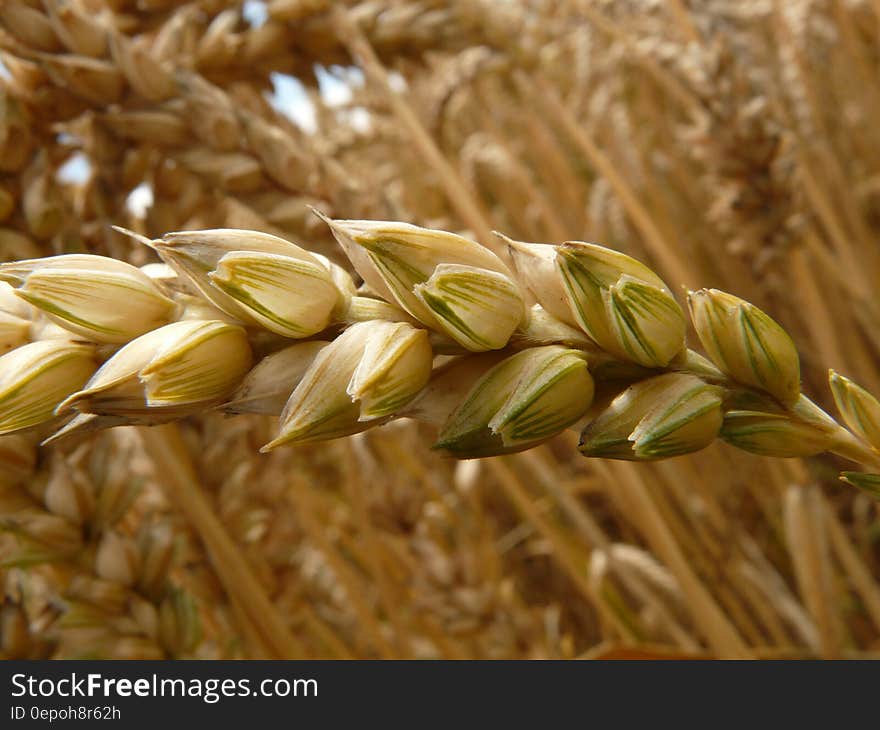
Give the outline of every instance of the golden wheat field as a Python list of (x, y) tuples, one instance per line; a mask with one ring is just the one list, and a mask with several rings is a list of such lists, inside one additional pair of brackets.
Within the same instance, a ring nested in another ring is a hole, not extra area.
[(880, 372), (880, 1), (850, 0), (7, 0), (0, 5), (0, 653), (4, 659), (728, 659), (873, 658), (880, 655), (880, 518)]

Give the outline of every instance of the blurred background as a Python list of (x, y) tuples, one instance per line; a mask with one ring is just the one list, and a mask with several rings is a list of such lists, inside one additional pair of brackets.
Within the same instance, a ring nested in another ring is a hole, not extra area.
[[(805, 392), (827, 408), (829, 367), (880, 393), (877, 285), (880, 274), (880, 4), (874, 0), (377, 0), (334, 2), (323, 0), (6, 0), (0, 11), (0, 261), (87, 251), (146, 265), (152, 253), (109, 228), (118, 224), (152, 237), (180, 229), (236, 227), (268, 231), (345, 262), (311, 205), (334, 217), (402, 220), (490, 241), (492, 229), (529, 242), (595, 241), (645, 260), (674, 287), (722, 287), (762, 307), (790, 331), (801, 353)], [(430, 452), (431, 429), (402, 420), (351, 438), (259, 455), (273, 425), (259, 418), (211, 415), (183, 422), (178, 474), (156, 467), (131, 429), (110, 430), (76, 445), (42, 449), (28, 434), (0, 437), (0, 655), (6, 658), (509, 658), (875, 657), (880, 647), (877, 502), (840, 483), (836, 459), (770, 460), (716, 445), (699, 454), (649, 465), (583, 459), (574, 432), (518, 456), (456, 463)]]

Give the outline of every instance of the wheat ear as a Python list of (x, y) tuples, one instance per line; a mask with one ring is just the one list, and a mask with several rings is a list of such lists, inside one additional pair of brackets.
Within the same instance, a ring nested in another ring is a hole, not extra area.
[[(645, 461), (698, 451), (719, 437), (739, 449), (776, 457), (802, 457), (830, 451), (870, 469), (880, 470), (880, 403), (859, 385), (832, 371), (829, 383), (843, 422), (838, 422), (800, 392), (799, 356), (790, 335), (766, 313), (734, 295), (709, 288), (687, 293), (690, 320), (708, 358), (686, 347), (687, 317), (669, 287), (648, 266), (619, 252), (583, 241), (554, 245), (513, 241), (500, 235), (510, 265), (482, 245), (452, 233), (395, 222), (325, 220), (363, 283), (357, 288), (350, 274), (320, 255), (267, 233), (233, 229), (175, 232), (148, 243), (165, 262), (140, 269), (102, 256), (57, 256), (0, 265), (5, 310), (32, 323), (27, 343), (15, 327), (16, 346), (0, 358), (0, 434), (43, 428), (52, 440), (119, 424), (155, 425), (216, 408), (231, 413), (261, 413), (279, 416), (279, 431), (265, 449), (350, 435), (404, 416), (438, 425), (437, 447), (458, 458), (490, 456), (528, 449), (571, 427), (581, 428), (580, 451), (587, 456)], [(846, 471), (843, 480), (876, 493), (880, 476)]]

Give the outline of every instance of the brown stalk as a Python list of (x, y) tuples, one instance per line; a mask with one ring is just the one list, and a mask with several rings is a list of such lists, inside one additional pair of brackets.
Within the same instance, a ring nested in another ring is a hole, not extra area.
[(305, 653), (302, 645), (292, 634), (235, 544), (231, 540), (202, 492), (197, 475), (181, 440), (178, 427), (174, 424), (139, 429), (139, 435), (153, 465), (156, 478), (169, 500), (176, 504), (197, 533), (204, 544), (214, 568), (228, 595), (233, 596), (265, 643), (278, 659), (300, 658)]
[(389, 579), (389, 572), (383, 562), (383, 552), (377, 532), (369, 516), (365, 492), (368, 481), (361, 476), (371, 457), (366, 453), (367, 448), (362, 439), (355, 436), (349, 440), (348, 459), (350, 477), (346, 481), (346, 488), (356, 524), (360, 533), (362, 547), (359, 551), (368, 567), (378, 590), (379, 599), (385, 614), (394, 628), (395, 656), (402, 659), (412, 658), (407, 641), (408, 630), (405, 625), (400, 607), (404, 600), (398, 588)]
[(869, 568), (865, 564), (852, 544), (844, 527), (827, 501), (823, 499), (823, 506), (831, 547), (848, 575), (853, 586), (864, 602), (866, 611), (875, 627), (880, 631), (880, 590)]
[(407, 131), (427, 166), (437, 175), (449, 200), (463, 221), (482, 244), (504, 258), (507, 256), (506, 247), (500, 246), (492, 233), (492, 227), (480, 206), (468, 192), (463, 180), (439, 149), (409, 104), (392, 86), (387, 72), (363, 33), (351, 19), (344, 7), (337, 4), (333, 11), (334, 28), (340, 40), (367, 75), (382, 91), (399, 122)]
[(553, 473), (553, 460), (543, 446), (519, 455), (517, 460), (525, 463), (536, 476), (541, 484), (557, 503), (591, 549), (602, 551), (611, 572), (618, 575), (623, 585), (637, 596), (656, 613), (659, 619), (676, 638), (681, 648), (688, 651), (697, 651), (699, 647), (680, 625), (658, 596), (645, 586), (637, 574), (626, 564), (615, 558), (610, 541), (587, 509), (560, 482), (559, 475)]
[(689, 286), (695, 284), (694, 278), (678, 252), (677, 246), (668, 241), (651, 217), (629, 184), (584, 128), (577, 121), (571, 112), (563, 103), (554, 89), (544, 80), (539, 77), (529, 79), (522, 73), (516, 73), (515, 78), (524, 95), (531, 88), (598, 173), (609, 182), (643, 239), (647, 249), (663, 271), (674, 280)]
[(694, 572), (672, 533), (660, 516), (639, 470), (630, 463), (606, 464), (598, 461), (600, 471), (614, 480), (617, 489), (622, 489), (636, 510), (633, 516), (643, 531), (646, 539), (656, 553), (666, 563), (677, 579), (686, 597), (695, 621), (711, 646), (721, 657), (733, 659), (751, 658), (752, 653)]
[(314, 501), (308, 484), (300, 483), (290, 502), (301, 520), (307, 534), (324, 556), (337, 578), (344, 587), (352, 609), (359, 619), (363, 628), (368, 635), (368, 639), (383, 658), (389, 659), (395, 656), (393, 648), (383, 634), (382, 628), (373, 611), (363, 598), (364, 586), (357, 576), (336, 549), (326, 535), (322, 526), (317, 523), (314, 511)]
[(699, 44), (702, 40), (699, 32), (683, 0), (669, 0), (668, 5), (668, 11), (680, 28), (683, 35), (689, 43), (695, 43)]
[(639, 51), (633, 38), (617, 24), (606, 17), (588, 3), (580, 3), (578, 9), (598, 30), (624, 45), (632, 54), (635, 64), (641, 66), (670, 97), (676, 100), (685, 111), (694, 114), (701, 113), (699, 101), (683, 83), (654, 59), (646, 56)]
[(587, 556), (578, 554), (569, 543), (552, 524), (539, 510), (534, 502), (526, 492), (519, 477), (502, 458), (490, 458), (485, 462), (517, 509), (553, 547), (554, 556), (581, 594), (592, 604), (596, 604), (597, 598), (587, 577)]
[(822, 657), (828, 659), (839, 658), (842, 650), (839, 621), (832, 608), (837, 603), (831, 582), (830, 557), (825, 527), (828, 521), (823, 517), (818, 488), (813, 485), (805, 487), (792, 483), (785, 496), (785, 518), (787, 539), (800, 591), (819, 630), (820, 645)]

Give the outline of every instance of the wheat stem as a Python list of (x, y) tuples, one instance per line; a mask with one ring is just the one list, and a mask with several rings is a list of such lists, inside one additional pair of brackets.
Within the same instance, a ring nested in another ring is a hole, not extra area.
[(305, 530), (321, 552), (345, 590), (346, 596), (366, 633), (370, 642), (383, 659), (391, 659), (395, 657), (394, 649), (385, 636), (381, 625), (374, 612), (364, 598), (364, 586), (324, 532), (322, 526), (317, 522), (314, 510), (314, 497), (308, 484), (299, 482), (296, 492), (291, 498), (291, 506), (296, 510), (302, 521)]
[(158, 481), (163, 487), (168, 498), (177, 505), (203, 541), (215, 570), (228, 594), (234, 597), (266, 644), (278, 659), (301, 658), (304, 654), (303, 646), (291, 633), (284, 620), (278, 613), (261, 585), (255, 578), (250, 568), (214, 513), (202, 492), (193, 466), (182, 443), (177, 426), (170, 424), (140, 430), (140, 437), (151, 459)]
[(528, 80), (524, 73), (518, 72), (514, 77), (524, 91), (530, 88), (538, 95), (550, 112), (600, 175), (606, 179), (614, 190), (644, 241), (646, 248), (664, 270), (676, 281), (691, 285), (692, 277), (679, 254), (677, 245), (667, 240), (639, 199), (629, 184), (584, 128), (576, 120), (570, 111), (560, 99), (556, 91), (545, 81), (539, 77)]
[(662, 559), (672, 571), (686, 596), (695, 620), (712, 648), (723, 658), (734, 659), (752, 658), (752, 654), (736, 630), (694, 572), (665, 522), (661, 519), (641, 474), (630, 463), (620, 463), (600, 466), (621, 488), (625, 490), (627, 498), (636, 510), (634, 515), (652, 548)]
[(786, 531), (799, 587), (819, 631), (821, 651), (824, 658), (838, 658), (842, 649), (838, 618), (834, 615), (832, 607), (838, 602), (834, 599), (825, 526), (828, 522), (822, 519), (821, 506), (818, 501), (819, 495), (815, 486), (792, 485), (785, 496), (785, 515)]
[(852, 544), (846, 531), (828, 501), (823, 496), (821, 499), (828, 531), (831, 547), (848, 575), (853, 586), (864, 602), (865, 610), (875, 627), (880, 629), (880, 590), (869, 568), (865, 564)]
[(368, 77), (372, 79), (383, 93), (398, 120), (407, 131), (427, 166), (436, 173), (447, 196), (464, 223), (469, 227), (480, 242), (500, 255), (506, 256), (492, 234), (492, 227), (480, 205), (468, 192), (467, 186), (439, 149), (409, 104), (392, 86), (387, 72), (366, 37), (351, 19), (343, 6), (335, 5), (333, 12), (334, 27), (341, 41), (360, 65)]
[(698, 98), (674, 75), (658, 63), (655, 59), (640, 52), (634, 39), (622, 28), (588, 3), (580, 3), (578, 9), (596, 28), (614, 40), (620, 42), (630, 52), (634, 64), (641, 66), (657, 83), (664, 90), (679, 103), (682, 109), (693, 115), (701, 114), (702, 110)]
[(698, 44), (702, 42), (701, 36), (683, 0), (669, 0), (668, 6), (668, 10), (680, 27), (683, 34), (688, 42)]
[(644, 585), (638, 574), (626, 563), (615, 557), (612, 543), (587, 509), (561, 482), (559, 475), (554, 473), (551, 456), (543, 446), (519, 455), (518, 460), (523, 461), (537, 478), (538, 482), (558, 504), (591, 549), (602, 553), (610, 572), (618, 576), (624, 587), (635, 595), (652, 610), (678, 643), (681, 649), (688, 651), (698, 651), (699, 647), (680, 625), (673, 614), (652, 590)]
[(492, 458), (486, 462), (503, 489), (518, 510), (553, 546), (553, 552), (580, 593), (591, 603), (595, 603), (597, 599), (587, 578), (587, 566), (585, 557), (576, 552), (569, 543), (552, 524), (550, 520), (540, 512), (525, 490), (521, 481), (515, 472), (501, 458)]

